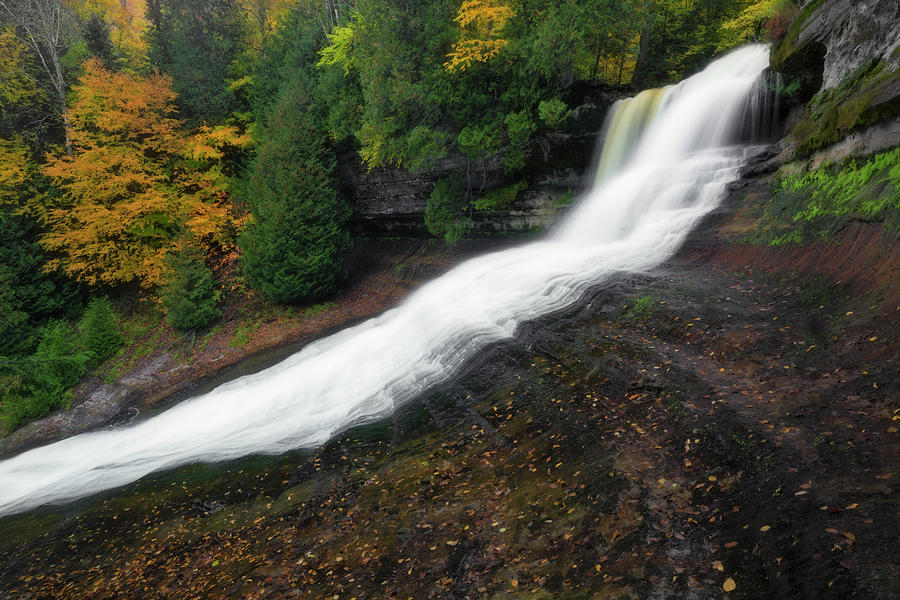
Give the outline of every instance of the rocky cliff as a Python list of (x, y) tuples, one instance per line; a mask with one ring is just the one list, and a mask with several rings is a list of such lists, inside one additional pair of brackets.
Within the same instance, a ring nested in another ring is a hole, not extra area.
[[(493, 191), (516, 188), (514, 200), (501, 209), (473, 211), (471, 215), (473, 234), (479, 236), (521, 234), (548, 226), (568, 201), (584, 188), (592, 166), (594, 149), (606, 112), (612, 101), (609, 96), (604, 95), (576, 108), (562, 129), (544, 132), (534, 140), (528, 150), (528, 163), (523, 174), (505, 174), (499, 160), (490, 161), (485, 166), (471, 166), (475, 199)], [(440, 160), (429, 170), (413, 172), (402, 169), (367, 169), (353, 150), (345, 150), (339, 157), (339, 176), (342, 193), (353, 209), (352, 229), (355, 234), (370, 237), (424, 237), (429, 235), (424, 225), (424, 214), (428, 198), (438, 180), (467, 172), (466, 158), (458, 153)]]
[[(791, 140), (784, 158), (806, 157), (823, 151), (832, 160), (851, 153), (869, 153), (896, 145), (900, 128), (900, 26), (900, 4), (895, 0), (806, 0), (784, 38), (773, 47), (772, 68), (785, 76), (785, 90), (801, 106), (808, 101), (792, 128)], [(837, 151), (831, 147), (836, 144), (843, 144)]]

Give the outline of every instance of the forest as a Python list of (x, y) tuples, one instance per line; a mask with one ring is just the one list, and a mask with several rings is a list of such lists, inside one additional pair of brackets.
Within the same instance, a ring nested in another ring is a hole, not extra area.
[(350, 212), (335, 184), (336, 148), (352, 148), (366, 169), (397, 168), (418, 172), (453, 153), (465, 156), (466, 170), (438, 182), (426, 213), (428, 230), (451, 242), (465, 235), (465, 216), (473, 204), (472, 173), (493, 159), (509, 174), (521, 172), (540, 132), (558, 127), (568, 116), (574, 91), (586, 83), (627, 91), (671, 83), (699, 69), (710, 57), (745, 42), (778, 36), (796, 9), (786, 0), (565, 0), (409, 0), (0, 0), (0, 392), (0, 417), (7, 432), (70, 402), (70, 388), (130, 342), (122, 322), (165, 318), (166, 325), (181, 332), (201, 332), (221, 317), (221, 304), (253, 297), (263, 303), (307, 305), (326, 299), (346, 280), (342, 261), (352, 241), (346, 225)]

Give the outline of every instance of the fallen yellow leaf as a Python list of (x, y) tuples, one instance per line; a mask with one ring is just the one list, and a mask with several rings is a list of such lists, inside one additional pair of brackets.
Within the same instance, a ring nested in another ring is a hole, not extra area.
[(727, 578), (723, 584), (723, 590), (727, 592), (730, 592), (736, 589), (736, 585), (735, 581), (731, 578)]

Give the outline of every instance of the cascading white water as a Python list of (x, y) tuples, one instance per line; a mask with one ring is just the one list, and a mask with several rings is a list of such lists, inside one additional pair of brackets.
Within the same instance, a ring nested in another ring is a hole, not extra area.
[(312, 344), (276, 366), (229, 383), (137, 425), (77, 435), (0, 462), (0, 517), (49, 503), (65, 501), (132, 482), (149, 473), (191, 462), (228, 460), (254, 453), (276, 453), (303, 447), (315, 447), (347, 427), (382, 418), (398, 406), (452, 375), (465, 360), (490, 343), (513, 336), (518, 324), (573, 304), (590, 288), (616, 272), (648, 270), (672, 255), (698, 220), (715, 207), (728, 183), (736, 178), (749, 150), (728, 146), (734, 125), (757, 78), (769, 62), (767, 46), (744, 47), (714, 62), (706, 70), (665, 92), (657, 113), (620, 168), (589, 192), (558, 228), (543, 241), (473, 259), (419, 289), (394, 310)]

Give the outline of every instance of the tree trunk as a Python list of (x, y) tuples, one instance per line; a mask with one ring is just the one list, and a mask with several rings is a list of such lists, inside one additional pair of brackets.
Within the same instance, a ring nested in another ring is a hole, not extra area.
[(602, 40), (598, 37), (596, 48), (596, 53), (595, 60), (591, 74), (591, 80), (596, 80), (602, 51)]
[(635, 67), (632, 79), (632, 85), (638, 89), (645, 87), (644, 83), (646, 75), (646, 69), (649, 56), (649, 47), (652, 28), (649, 20), (642, 30), (640, 37), (639, 53), (636, 60)]
[(65, 139), (65, 147), (67, 155), (73, 156), (73, 149), (70, 134), (70, 124), (66, 100), (66, 86), (61, 64), (58, 56), (54, 52), (50, 57), (55, 72), (54, 83), (59, 97), (61, 109), (61, 118), (63, 123)]

